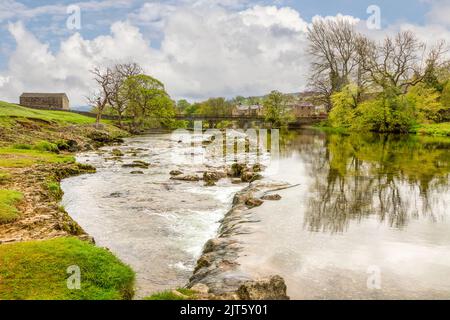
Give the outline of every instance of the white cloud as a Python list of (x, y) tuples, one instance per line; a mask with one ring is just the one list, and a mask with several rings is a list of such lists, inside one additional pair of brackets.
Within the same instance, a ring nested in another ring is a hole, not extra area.
[(427, 15), (427, 21), (431, 24), (440, 24), (446, 26), (450, 26), (450, 2), (447, 0), (435, 0), (431, 1), (431, 9), (429, 13)]
[[(118, 62), (135, 61), (141, 64), (147, 72), (163, 81), (173, 98), (203, 99), (213, 96), (259, 95), (275, 89), (287, 92), (295, 92), (305, 88), (309, 65), (307, 53), (306, 29), (308, 24), (295, 9), (286, 7), (264, 6), (258, 5), (249, 7), (242, 4), (247, 1), (229, 0), (226, 6), (209, 1), (187, 1), (182, 5), (149, 3), (144, 5), (125, 20), (112, 24), (110, 34), (99, 36), (89, 41), (77, 33), (63, 40), (57, 52), (51, 52), (47, 44), (41, 42), (19, 22), (9, 25), (9, 30), (18, 45), (11, 54), (7, 70), (0, 72), (0, 79), (10, 79), (0, 84), (0, 100), (17, 101), (21, 91), (38, 91), (67, 92), (73, 105), (85, 104), (84, 96), (89, 93), (93, 85), (89, 70), (95, 65), (104, 65)], [(425, 40), (450, 36), (448, 28), (438, 24), (423, 26), (408, 24), (398, 24), (381, 31), (364, 30), (365, 22), (350, 16), (341, 16), (355, 23), (360, 29), (378, 39), (401, 29), (413, 29)], [(157, 39), (161, 41), (157, 49), (152, 47), (148, 39)], [(335, 19), (336, 17), (317, 17), (313, 19)], [(160, 37), (152, 36), (152, 32), (158, 33)]]
[(220, 6), (205, 5), (199, 7), (197, 2), (195, 8), (190, 5), (179, 7), (169, 15), (164, 15), (163, 38), (160, 49), (152, 49), (139, 29), (128, 22), (117, 22), (112, 25), (110, 35), (103, 35), (91, 40), (86, 40), (78, 33), (61, 42), (58, 52), (51, 53), (47, 44), (42, 43), (20, 23), (10, 24), (9, 30), (17, 42), (17, 47), (10, 57), (8, 70), (1, 76), (10, 76), (10, 81), (0, 89), (0, 97), (16, 102), (19, 94), (23, 91), (68, 91), (73, 104), (85, 104), (83, 96), (87, 94), (92, 84), (88, 70), (94, 65), (125, 61), (136, 61), (144, 66), (147, 72), (162, 80), (173, 97), (200, 99), (212, 96), (230, 96), (238, 94), (263, 94), (270, 90), (297, 91), (305, 84), (304, 80), (307, 72), (307, 63), (304, 56), (306, 23), (293, 9), (257, 6), (239, 12)]
[[(0, 22), (9, 20), (14, 18), (23, 20), (45, 15), (67, 15), (67, 9), (68, 5), (58, 4), (33, 7), (28, 7), (17, 1), (13, 0), (0, 0)], [(118, 8), (127, 7), (132, 4), (133, 0), (105, 0), (101, 1), (82, 1), (69, 4), (78, 6), (83, 10), (95, 11), (104, 10), (110, 8)]]

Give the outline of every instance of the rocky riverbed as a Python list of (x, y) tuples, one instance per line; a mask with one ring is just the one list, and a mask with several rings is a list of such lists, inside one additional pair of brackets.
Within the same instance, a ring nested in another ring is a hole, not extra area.
[[(234, 195), (245, 188), (251, 183), (261, 179), (263, 166), (257, 161), (265, 158), (255, 156), (250, 163), (237, 161), (230, 165), (216, 160), (208, 149), (208, 139), (193, 137), (200, 145), (192, 147), (191, 141), (183, 141), (184, 137), (176, 137), (167, 133), (126, 139), (124, 145), (100, 148), (100, 150), (78, 154), (77, 161), (97, 167), (97, 174), (68, 178), (61, 183), (64, 193), (63, 204), (72, 217), (95, 239), (97, 244), (108, 248), (137, 272), (137, 299), (158, 291), (185, 286), (195, 269), (195, 277), (200, 271), (197, 261), (201, 255), (204, 244), (209, 240), (225, 232), (231, 233), (231, 212), (236, 212), (237, 204), (233, 204)], [(243, 205), (249, 207), (258, 205), (263, 201), (259, 195), (245, 200)], [(222, 290), (211, 290), (212, 294), (230, 292), (231, 287), (226, 288)], [(199, 164), (191, 159), (201, 154), (204, 160)], [(239, 219), (236, 214), (233, 219)]]

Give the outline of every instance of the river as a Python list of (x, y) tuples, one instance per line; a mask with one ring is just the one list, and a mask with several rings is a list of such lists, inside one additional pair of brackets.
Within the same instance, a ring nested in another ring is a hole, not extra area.
[[(288, 182), (295, 187), (278, 192), (283, 198), (279, 201), (265, 201), (263, 205), (251, 210), (259, 222), (250, 224), (251, 233), (239, 235), (244, 248), (239, 259), (241, 271), (255, 276), (280, 275), (286, 280), (289, 295), (294, 299), (311, 299), (450, 298), (450, 219), (449, 206), (450, 138), (363, 134), (339, 135), (312, 130), (300, 130), (280, 135), (279, 150), (263, 160), (267, 167), (263, 178)], [(69, 213), (96, 241), (98, 245), (107, 247), (137, 271), (137, 298), (155, 291), (183, 286), (191, 274), (204, 243), (216, 233), (221, 218), (230, 208), (233, 195), (245, 186), (223, 178), (215, 187), (205, 187), (202, 182), (170, 181), (169, 171), (179, 169), (193, 173), (200, 172), (215, 165), (214, 159), (208, 159), (201, 164), (182, 160), (172, 161), (184, 155), (192, 156), (204, 149), (201, 144), (195, 148), (169, 133), (130, 138), (119, 148), (126, 155), (117, 158), (111, 155), (112, 147), (78, 155), (77, 161), (97, 166), (98, 173), (65, 179), (62, 184), (64, 192), (63, 204)], [(142, 169), (143, 174), (132, 174), (133, 169), (122, 166), (137, 159), (151, 163), (149, 169)]]

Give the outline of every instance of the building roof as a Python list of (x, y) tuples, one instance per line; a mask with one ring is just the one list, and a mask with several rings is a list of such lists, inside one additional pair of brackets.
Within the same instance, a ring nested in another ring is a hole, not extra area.
[(236, 105), (236, 109), (240, 111), (246, 111), (250, 109), (251, 110), (256, 110), (261, 108), (261, 106), (259, 105)]
[(56, 97), (66, 97), (68, 100), (68, 95), (67, 97), (66, 93), (23, 93), (20, 97)]

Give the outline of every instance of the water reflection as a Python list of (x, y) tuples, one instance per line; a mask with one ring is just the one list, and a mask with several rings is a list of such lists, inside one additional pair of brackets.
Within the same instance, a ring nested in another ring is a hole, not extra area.
[(308, 203), (304, 217), (305, 227), (314, 232), (342, 233), (348, 230), (350, 221), (360, 221), (365, 218), (376, 217), (380, 223), (387, 223), (390, 227), (405, 228), (411, 219), (426, 218), (436, 222), (444, 218), (448, 194), (450, 163), (450, 139), (444, 138), (370, 134), (358, 134), (342, 135), (338, 134), (296, 133), (291, 132), (284, 135), (281, 142), (284, 157), (288, 157), (294, 152), (298, 152), (307, 165), (309, 174), (312, 181)]

